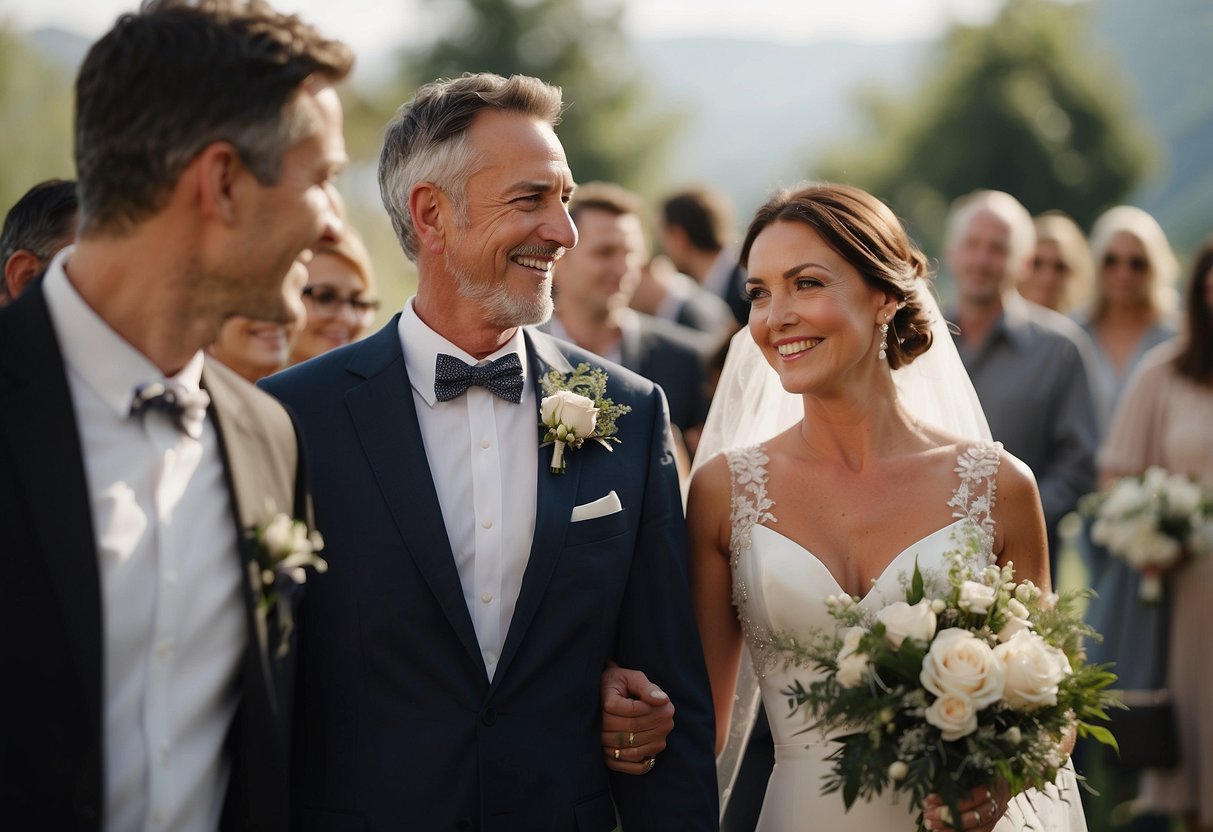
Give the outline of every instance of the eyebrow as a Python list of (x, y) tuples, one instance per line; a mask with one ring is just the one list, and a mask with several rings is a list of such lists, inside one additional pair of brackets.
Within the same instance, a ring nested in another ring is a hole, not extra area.
[[(803, 263), (796, 265), (784, 271), (781, 276), (784, 279), (790, 279), (798, 275), (803, 271), (808, 268), (814, 267), (827, 272), (833, 276), (834, 271), (824, 264), (813, 261), (808, 261)], [(761, 278), (748, 277), (746, 282), (761, 282)]]

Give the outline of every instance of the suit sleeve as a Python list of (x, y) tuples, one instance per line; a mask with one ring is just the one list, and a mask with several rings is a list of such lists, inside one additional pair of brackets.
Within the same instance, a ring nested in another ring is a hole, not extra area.
[(1059, 377), (1057, 404), (1051, 420), (1051, 463), (1045, 471), (1038, 473), (1038, 483), (1047, 526), (1051, 535), (1061, 518), (1076, 507), (1079, 497), (1095, 489), (1095, 458), (1098, 442), (1098, 425), (1088, 367), (1081, 350), (1076, 346), (1063, 356), (1064, 368)]
[(718, 805), (714, 753), (714, 721), (709, 686), (690, 597), (688, 541), (663, 393), (656, 389), (646, 475), (647, 479), (636, 547), (620, 617), (616, 660), (621, 666), (640, 669), (669, 695), (676, 710), (675, 725), (653, 771), (643, 777), (612, 773), (612, 784), (623, 827), (628, 832), (668, 830), (714, 830), (718, 828)]

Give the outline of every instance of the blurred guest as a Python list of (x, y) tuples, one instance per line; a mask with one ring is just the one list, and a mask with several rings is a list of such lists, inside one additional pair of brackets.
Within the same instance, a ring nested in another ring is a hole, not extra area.
[(50, 179), (35, 185), (20, 198), (7, 213), (0, 236), (0, 263), (3, 267), (3, 273), (0, 277), (0, 307), (16, 299), (30, 281), (44, 270), (54, 254), (74, 241), (78, 202), (74, 180)]
[(1175, 289), (1179, 266), (1163, 230), (1151, 215), (1134, 206), (1117, 206), (1102, 214), (1092, 228), (1091, 249), (1096, 265), (1095, 298), (1090, 310), (1079, 318), (1081, 324), (1093, 342), (1096, 373), (1095, 386), (1102, 424), (1106, 427), (1128, 377), (1145, 352), (1177, 334), (1172, 319), (1177, 300)]
[(744, 294), (745, 272), (738, 263), (735, 250), (729, 242), (732, 236), (732, 211), (724, 195), (705, 187), (694, 187), (670, 195), (662, 202), (659, 231), (661, 247), (679, 271), (689, 275), (710, 292), (723, 299), (730, 308), (738, 325), (744, 325), (748, 321), (749, 303)]
[(639, 198), (615, 184), (593, 182), (580, 185), (569, 205), (569, 212), (578, 229), (579, 243), (555, 263), (553, 273), (554, 315), (547, 326), (550, 333), (624, 366), (657, 383), (666, 394), (671, 423), (685, 433), (703, 424), (708, 404), (705, 394), (705, 362), (714, 342), (699, 332), (628, 308), (628, 301), (638, 280), (646, 249), (641, 220)]
[[(1142, 473), (1149, 466), (1159, 466), (1173, 473), (1185, 473), (1213, 489), (1213, 368), (1213, 237), (1207, 239), (1196, 257), (1188, 293), (1184, 334), (1151, 350), (1142, 358), (1119, 406), (1098, 460), (1106, 479)], [(1213, 628), (1213, 558), (1201, 558), (1179, 568), (1171, 578), (1171, 614), (1165, 678), (1177, 715), (1180, 764), (1171, 770), (1147, 770), (1143, 777), (1141, 807), (1184, 817), (1189, 832), (1213, 831), (1213, 701), (1207, 693), (1213, 689), (1213, 658), (1207, 643)]]
[(1035, 245), (1032, 217), (1016, 199), (1005, 192), (980, 190), (963, 197), (953, 204), (947, 223), (945, 259), (957, 285), (957, 306), (951, 318), (960, 326), (955, 341), (987, 417), (994, 440), (1002, 441), (1008, 451), (1027, 463), (1037, 478), (1048, 529), (1051, 568), (1056, 573), (1057, 522), (1076, 507), (1078, 498), (1094, 489), (1095, 479), (1094, 456), (1097, 447), (1098, 427), (1090, 379), (1090, 343), (1079, 327), (1065, 316), (1026, 301), (1014, 290), (1031, 264)]
[(1092, 293), (1093, 271), (1091, 255), (1083, 232), (1071, 218), (1061, 212), (1049, 211), (1035, 218), (1036, 244), (1032, 265), (1018, 285), (1019, 293), (1029, 301), (1064, 314), (1070, 314), (1088, 304)]
[(666, 255), (655, 255), (641, 268), (639, 279), (630, 301), (630, 306), (638, 311), (693, 328), (723, 342), (737, 329), (737, 323), (729, 306), (719, 297), (710, 292), (690, 277), (678, 271)]
[(347, 223), (339, 237), (320, 246), (308, 266), (308, 279), (303, 291), (306, 320), (296, 336), (290, 351), (290, 364), (296, 364), (357, 340), (373, 321), (380, 304), (376, 294), (376, 284), (370, 257), (357, 231)]
[(234, 314), (225, 320), (221, 326), (217, 338), (207, 349), (207, 353), (250, 382), (254, 383), (286, 366), (289, 359), (291, 343), (302, 319), (293, 324), (286, 324), (254, 319)]

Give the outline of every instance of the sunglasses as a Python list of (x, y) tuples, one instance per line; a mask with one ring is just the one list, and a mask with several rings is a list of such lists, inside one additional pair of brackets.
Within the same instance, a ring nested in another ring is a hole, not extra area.
[(1127, 265), (1132, 272), (1141, 273), (1148, 271), (1149, 267), (1148, 261), (1144, 257), (1137, 255), (1125, 258), (1111, 253), (1105, 255), (1103, 262), (1103, 268), (1113, 268), (1122, 264)]
[(380, 301), (364, 299), (353, 296), (344, 296), (336, 288), (321, 284), (304, 287), (302, 294), (311, 301), (314, 311), (323, 316), (336, 316), (343, 306), (348, 306), (357, 318), (371, 317), (380, 307)]

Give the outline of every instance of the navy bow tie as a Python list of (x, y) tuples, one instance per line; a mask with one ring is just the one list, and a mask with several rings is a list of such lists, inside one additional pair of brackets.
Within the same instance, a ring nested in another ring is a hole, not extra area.
[(176, 426), (185, 433), (195, 439), (201, 438), (202, 429), (210, 399), (204, 390), (190, 391), (179, 383), (170, 381), (141, 384), (135, 390), (131, 406), (131, 414), (139, 415), (151, 410), (160, 410), (170, 417)]
[(435, 381), (435, 395), (438, 401), (448, 401), (463, 395), (470, 386), (481, 386), (500, 398), (516, 404), (520, 402), (523, 388), (522, 367), (517, 353), (510, 353), (486, 364), (470, 365), (455, 357), (440, 353), (436, 356)]

